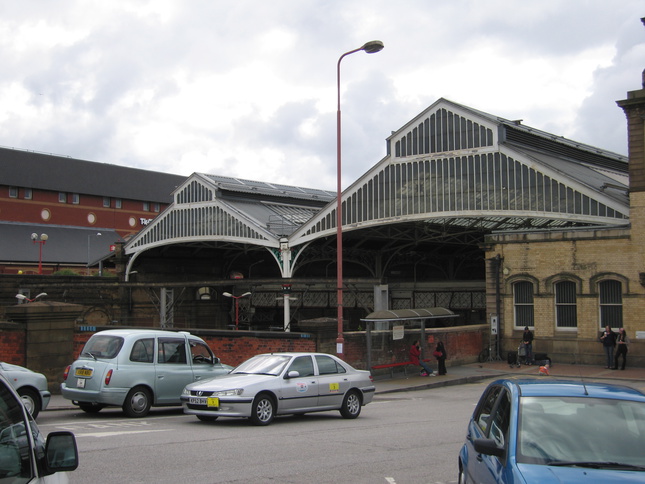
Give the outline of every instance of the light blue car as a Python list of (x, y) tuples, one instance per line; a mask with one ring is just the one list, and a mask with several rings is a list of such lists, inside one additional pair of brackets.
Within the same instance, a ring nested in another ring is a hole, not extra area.
[(166, 406), (181, 405), (180, 398), (183, 388), (190, 383), (226, 374), (233, 368), (221, 363), (202, 339), (186, 332), (151, 330), (119, 329), (98, 332), (89, 339), (77, 360), (64, 371), (64, 382), (61, 386), (62, 396), (77, 405), (85, 412), (94, 413), (107, 406), (120, 406), (128, 417), (145, 417), (152, 406)]
[(634, 389), (617, 385), (571, 381), (524, 379), (520, 380), (498, 380), (490, 384), (484, 392), (468, 425), (466, 440), (459, 454), (459, 483), (540, 483), (616, 483), (645, 482), (645, 395)]

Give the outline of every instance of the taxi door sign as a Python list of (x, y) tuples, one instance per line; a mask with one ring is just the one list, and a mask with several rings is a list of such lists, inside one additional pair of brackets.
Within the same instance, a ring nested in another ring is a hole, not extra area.
[(339, 392), (340, 388), (340, 387), (339, 383), (329, 383), (329, 391), (332, 393)]

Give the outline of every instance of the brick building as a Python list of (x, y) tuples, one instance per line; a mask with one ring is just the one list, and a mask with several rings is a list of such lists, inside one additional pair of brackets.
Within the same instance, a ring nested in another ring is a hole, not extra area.
[[(47, 274), (66, 268), (84, 272), (88, 264), (107, 254), (115, 242), (127, 240), (158, 215), (171, 201), (171, 192), (186, 178), (181, 176), (87, 161), (41, 153), (4, 148), (0, 148), (0, 267), (0, 273), (36, 273), (39, 262), (39, 249), (42, 250), (42, 273)], [(42, 242), (41, 235), (46, 234), (48, 238), (38, 249), (31, 240), (31, 233), (37, 234), (37, 242)]]

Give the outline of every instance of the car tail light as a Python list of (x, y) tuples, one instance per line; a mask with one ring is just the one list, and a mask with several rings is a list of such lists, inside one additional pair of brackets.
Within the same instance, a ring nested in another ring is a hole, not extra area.
[(109, 385), (113, 372), (113, 371), (111, 368), (107, 373), (105, 379), (105, 385)]
[(69, 364), (65, 369), (64, 371), (63, 378), (66, 381), (70, 371), (71, 367)]

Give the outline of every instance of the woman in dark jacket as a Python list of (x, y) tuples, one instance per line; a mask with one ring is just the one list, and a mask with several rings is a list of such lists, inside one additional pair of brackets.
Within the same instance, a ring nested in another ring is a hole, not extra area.
[(438, 374), (443, 375), (447, 374), (445, 363), (447, 358), (447, 354), (443, 342), (439, 341), (436, 346), (434, 353), (433, 353), (437, 360), (438, 364)]

